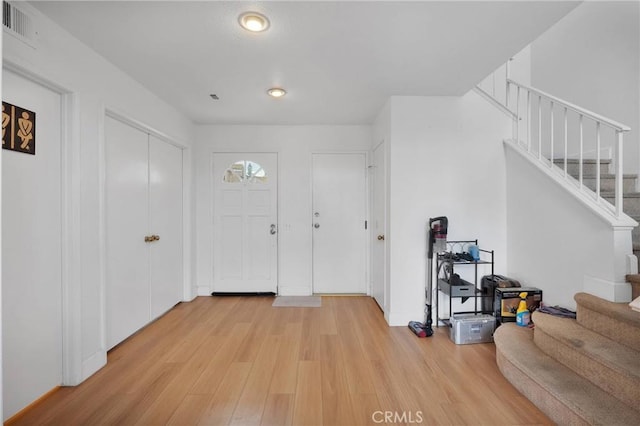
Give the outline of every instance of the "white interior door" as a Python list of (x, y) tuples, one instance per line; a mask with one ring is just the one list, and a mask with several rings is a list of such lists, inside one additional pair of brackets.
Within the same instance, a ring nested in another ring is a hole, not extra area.
[(213, 166), (214, 216), (214, 270), (213, 293), (232, 293), (277, 292), (277, 154), (271, 153), (214, 153), (213, 158)]
[(372, 196), (372, 220), (371, 245), (372, 295), (383, 311), (386, 309), (385, 289), (386, 273), (386, 238), (385, 234), (386, 224), (386, 202), (385, 145), (382, 143), (375, 148), (373, 155), (374, 157)]
[(158, 317), (171, 308), (182, 299), (183, 264), (182, 266), (183, 250), (182, 216), (183, 184), (182, 149), (151, 136), (149, 140), (149, 222), (148, 229), (150, 234), (155, 235), (160, 239), (148, 244), (149, 258), (151, 320)]
[(366, 245), (368, 232), (366, 228), (366, 154), (354, 153), (342, 154), (313, 154), (312, 176), (313, 206), (312, 220), (313, 232), (313, 293), (366, 293)]
[(107, 348), (111, 348), (145, 325), (150, 319), (149, 258), (149, 244), (143, 239), (148, 235), (149, 205), (148, 189), (149, 171), (148, 163), (149, 153), (148, 135), (141, 131), (108, 116), (105, 119), (105, 149), (106, 171), (105, 194), (106, 246), (106, 268)]
[[(30, 134), (35, 133), (35, 155), (6, 150), (2, 152), (2, 356), (4, 418), (8, 418), (62, 382), (62, 267), (61, 160), (61, 96), (40, 85), (3, 69), (2, 100), (35, 113), (35, 126), (22, 128)], [(16, 130), (15, 144), (22, 143)], [(3, 126), (3, 133), (11, 132), (11, 128)], [(3, 110), (3, 119), (12, 112)], [(32, 148), (34, 142), (26, 138)]]

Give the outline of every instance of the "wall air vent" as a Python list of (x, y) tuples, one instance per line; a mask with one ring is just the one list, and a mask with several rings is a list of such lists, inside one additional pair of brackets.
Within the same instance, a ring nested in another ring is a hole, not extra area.
[(7, 1), (3, 1), (3, 28), (6, 33), (14, 36), (30, 45), (30, 46), (35, 47), (36, 36), (37, 34), (32, 16), (23, 9)]

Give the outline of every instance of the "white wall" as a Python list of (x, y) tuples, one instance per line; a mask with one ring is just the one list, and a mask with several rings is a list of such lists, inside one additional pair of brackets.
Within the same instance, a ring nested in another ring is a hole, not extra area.
[[(27, 46), (13, 37), (5, 35), (3, 42), (3, 63), (12, 65), (64, 89), (73, 96), (72, 119), (69, 144), (73, 152), (70, 179), (71, 199), (66, 202), (72, 209), (70, 265), (68, 288), (72, 321), (67, 338), (72, 339), (68, 347), (72, 361), (67, 378), (68, 385), (77, 383), (91, 375), (107, 361), (103, 341), (101, 315), (104, 301), (101, 293), (100, 210), (102, 122), (105, 108), (111, 108), (153, 128), (188, 146), (193, 138), (194, 127), (190, 121), (166, 103), (47, 19), (32, 11), (39, 36), (35, 49)], [(28, 235), (24, 238), (36, 238)]]
[(542, 288), (544, 302), (549, 305), (561, 305), (575, 310), (574, 293), (585, 291), (609, 299), (608, 293), (618, 293), (618, 298), (624, 298), (621, 292), (630, 290), (625, 282), (625, 253), (631, 253), (631, 234), (628, 229), (615, 231), (610, 223), (587, 208), (576, 198), (511, 147), (506, 147), (507, 167), (507, 220), (510, 275), (525, 284)]
[(572, 11), (531, 44), (532, 86), (631, 127), (632, 131), (625, 136), (625, 173), (638, 173), (640, 169), (640, 133), (638, 129), (640, 125), (640, 2), (584, 2)]
[(213, 152), (278, 152), (279, 178), (278, 192), (279, 200), (278, 224), (279, 264), (278, 290), (281, 295), (307, 295), (312, 293), (312, 251), (311, 161), (313, 152), (369, 151), (371, 147), (371, 126), (264, 126), (202, 125), (197, 128), (196, 144), (194, 149), (196, 190), (195, 194), (197, 271), (198, 294), (207, 295), (212, 291), (213, 271), (212, 183), (211, 160)]
[[(426, 226), (429, 218), (444, 215), (449, 219), (449, 240), (478, 239), (481, 248), (495, 250), (495, 273), (507, 273), (507, 250), (505, 165), (502, 140), (511, 134), (511, 120), (474, 91), (462, 97), (392, 97), (390, 104), (390, 213), (389, 217), (390, 285), (390, 309), (388, 321), (392, 325), (406, 325), (409, 320), (423, 320), (426, 253)], [(491, 271), (479, 271), (479, 277)]]

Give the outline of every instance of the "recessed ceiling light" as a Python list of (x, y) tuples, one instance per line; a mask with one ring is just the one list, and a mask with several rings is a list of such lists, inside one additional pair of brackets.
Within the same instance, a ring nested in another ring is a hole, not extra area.
[(240, 25), (245, 29), (252, 32), (261, 32), (269, 29), (270, 23), (267, 17), (257, 12), (245, 12), (239, 16), (238, 20)]
[(285, 96), (287, 92), (284, 89), (280, 88), (272, 88), (267, 91), (267, 92), (271, 97), (278, 98)]

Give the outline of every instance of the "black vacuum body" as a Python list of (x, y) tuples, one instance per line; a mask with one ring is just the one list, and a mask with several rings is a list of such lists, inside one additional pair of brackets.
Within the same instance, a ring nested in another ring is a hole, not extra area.
[(419, 337), (429, 337), (433, 335), (432, 318), (433, 275), (433, 255), (441, 252), (446, 251), (446, 243), (448, 228), (448, 219), (444, 216), (431, 218), (430, 217), (427, 229), (427, 270), (425, 288), (425, 318), (424, 323), (413, 321), (409, 322), (408, 327)]

